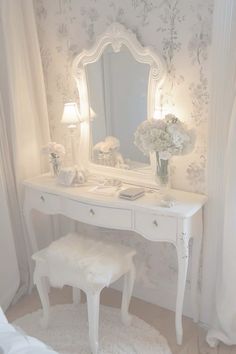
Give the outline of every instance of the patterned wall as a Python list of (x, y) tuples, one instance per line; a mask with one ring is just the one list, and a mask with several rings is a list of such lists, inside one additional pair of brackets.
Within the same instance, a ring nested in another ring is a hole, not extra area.
[[(60, 121), (64, 102), (71, 99), (78, 100), (78, 93), (71, 75), (71, 64), (74, 56), (85, 47), (90, 47), (95, 40), (97, 35), (102, 33), (111, 22), (118, 21), (134, 31), (142, 44), (154, 47), (163, 56), (167, 70), (167, 79), (163, 90), (164, 104), (169, 106), (176, 115), (196, 130), (196, 143), (194, 151), (189, 155), (181, 157), (175, 157), (172, 162), (172, 184), (176, 188), (198, 192), (204, 192), (205, 186), (206, 155), (207, 139), (207, 125), (209, 98), (209, 56), (211, 41), (211, 31), (213, 4), (213, 0), (62, 0), (34, 0), (46, 86), (52, 139), (63, 142), (64, 134)], [(139, 250), (139, 281), (146, 287), (157, 293), (167, 284), (166, 291), (172, 292), (175, 284), (177, 264), (173, 249), (170, 245), (149, 245), (137, 235), (130, 237), (116, 231), (114, 239), (130, 239)], [(110, 236), (109, 231), (100, 229), (99, 233)], [(98, 230), (91, 230), (87, 227), (85, 233), (89, 230), (98, 233)]]

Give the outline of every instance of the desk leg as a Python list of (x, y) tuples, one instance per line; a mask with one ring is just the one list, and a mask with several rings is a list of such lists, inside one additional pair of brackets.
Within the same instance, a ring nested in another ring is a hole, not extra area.
[(58, 215), (50, 215), (51, 226), (52, 232), (52, 241), (54, 241), (58, 239), (61, 233), (60, 231), (59, 220)]
[(38, 251), (38, 249), (37, 240), (34, 228), (32, 214), (32, 209), (30, 208), (24, 208), (24, 216), (26, 224), (27, 231), (30, 243), (30, 247), (33, 254), (34, 253)]
[[(32, 213), (32, 209), (30, 208), (24, 207), (23, 211), (26, 227), (27, 234), (30, 242), (30, 255), (32, 252), (32, 254), (38, 251), (38, 247), (37, 242), (35, 231), (33, 223)], [(34, 265), (32, 260), (30, 260), (29, 265), (29, 290), (30, 294), (33, 288), (33, 273)]]
[(189, 240), (186, 232), (181, 232), (178, 237), (177, 242), (176, 249), (177, 247), (178, 267), (178, 282), (177, 289), (176, 312), (175, 316), (176, 334), (177, 342), (180, 346), (182, 344), (183, 334), (182, 317), (185, 288), (187, 275), (188, 264), (189, 254), (189, 250), (188, 246)]
[(199, 275), (200, 263), (201, 255), (202, 241), (203, 225), (202, 214), (202, 210), (200, 210), (198, 214), (197, 213), (195, 222), (196, 221), (193, 233), (193, 240), (192, 263), (191, 286), (191, 299), (193, 311), (193, 319), (196, 324), (199, 320), (200, 296), (199, 283)]

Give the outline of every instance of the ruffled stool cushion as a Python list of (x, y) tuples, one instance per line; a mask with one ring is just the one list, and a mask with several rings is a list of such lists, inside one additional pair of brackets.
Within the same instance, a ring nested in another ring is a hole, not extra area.
[(71, 233), (50, 244), (48, 248), (40, 251), (33, 255), (33, 259), (38, 260), (43, 260), (47, 265), (51, 285), (57, 287), (61, 287), (66, 284), (74, 286), (77, 284), (81, 289), (81, 285), (85, 285), (83, 287), (93, 287), (99, 286), (103, 287), (108, 286), (124, 274), (129, 271), (135, 251), (125, 246), (118, 244), (111, 244), (86, 238), (75, 233)]

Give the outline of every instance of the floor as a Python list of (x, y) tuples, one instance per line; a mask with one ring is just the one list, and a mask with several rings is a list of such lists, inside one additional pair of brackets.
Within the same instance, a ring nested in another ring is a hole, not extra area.
[[(236, 346), (228, 347), (224, 345), (220, 345), (217, 349), (212, 349), (205, 343), (205, 334), (204, 330), (200, 328), (189, 319), (185, 317), (183, 322), (184, 330), (184, 341), (182, 346), (177, 346), (175, 339), (174, 318), (174, 314), (173, 312), (145, 302), (136, 298), (133, 298), (131, 304), (131, 312), (159, 330), (167, 339), (173, 354), (236, 354)], [(11, 322), (27, 313), (32, 312), (39, 308), (40, 304), (37, 292), (33, 290), (32, 294), (24, 297), (16, 304), (11, 306), (6, 313), (8, 320)], [(50, 297), (51, 304), (68, 303), (72, 300), (71, 290), (68, 286), (61, 290), (55, 289), (51, 290)], [(117, 291), (110, 289), (105, 289), (102, 294), (101, 301), (105, 305), (116, 307), (120, 307), (121, 298), (121, 294)], [(81, 301), (85, 301), (85, 297), (83, 297)]]

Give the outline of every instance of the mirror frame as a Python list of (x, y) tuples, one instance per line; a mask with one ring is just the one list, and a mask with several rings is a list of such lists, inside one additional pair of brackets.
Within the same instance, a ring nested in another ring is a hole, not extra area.
[(148, 87), (147, 100), (147, 119), (151, 119), (156, 108), (160, 107), (160, 89), (163, 84), (165, 73), (163, 61), (160, 56), (156, 54), (152, 48), (142, 46), (132, 31), (127, 29), (119, 23), (113, 23), (107, 29), (97, 40), (90, 50), (84, 50), (76, 56), (73, 62), (73, 75), (75, 79), (79, 93), (79, 103), (81, 119), (80, 128), (79, 155), (79, 163), (93, 175), (101, 175), (112, 178), (116, 178), (131, 184), (151, 186), (158, 186), (155, 180), (156, 162), (156, 158), (155, 153), (150, 153), (150, 171), (136, 171), (123, 169), (95, 164), (90, 160), (91, 156), (91, 148), (90, 113), (90, 109), (86, 76), (86, 65), (97, 61), (101, 56), (105, 48), (110, 44), (115, 52), (119, 52), (122, 46), (126, 46), (135, 59), (140, 63), (149, 64), (150, 66)]

